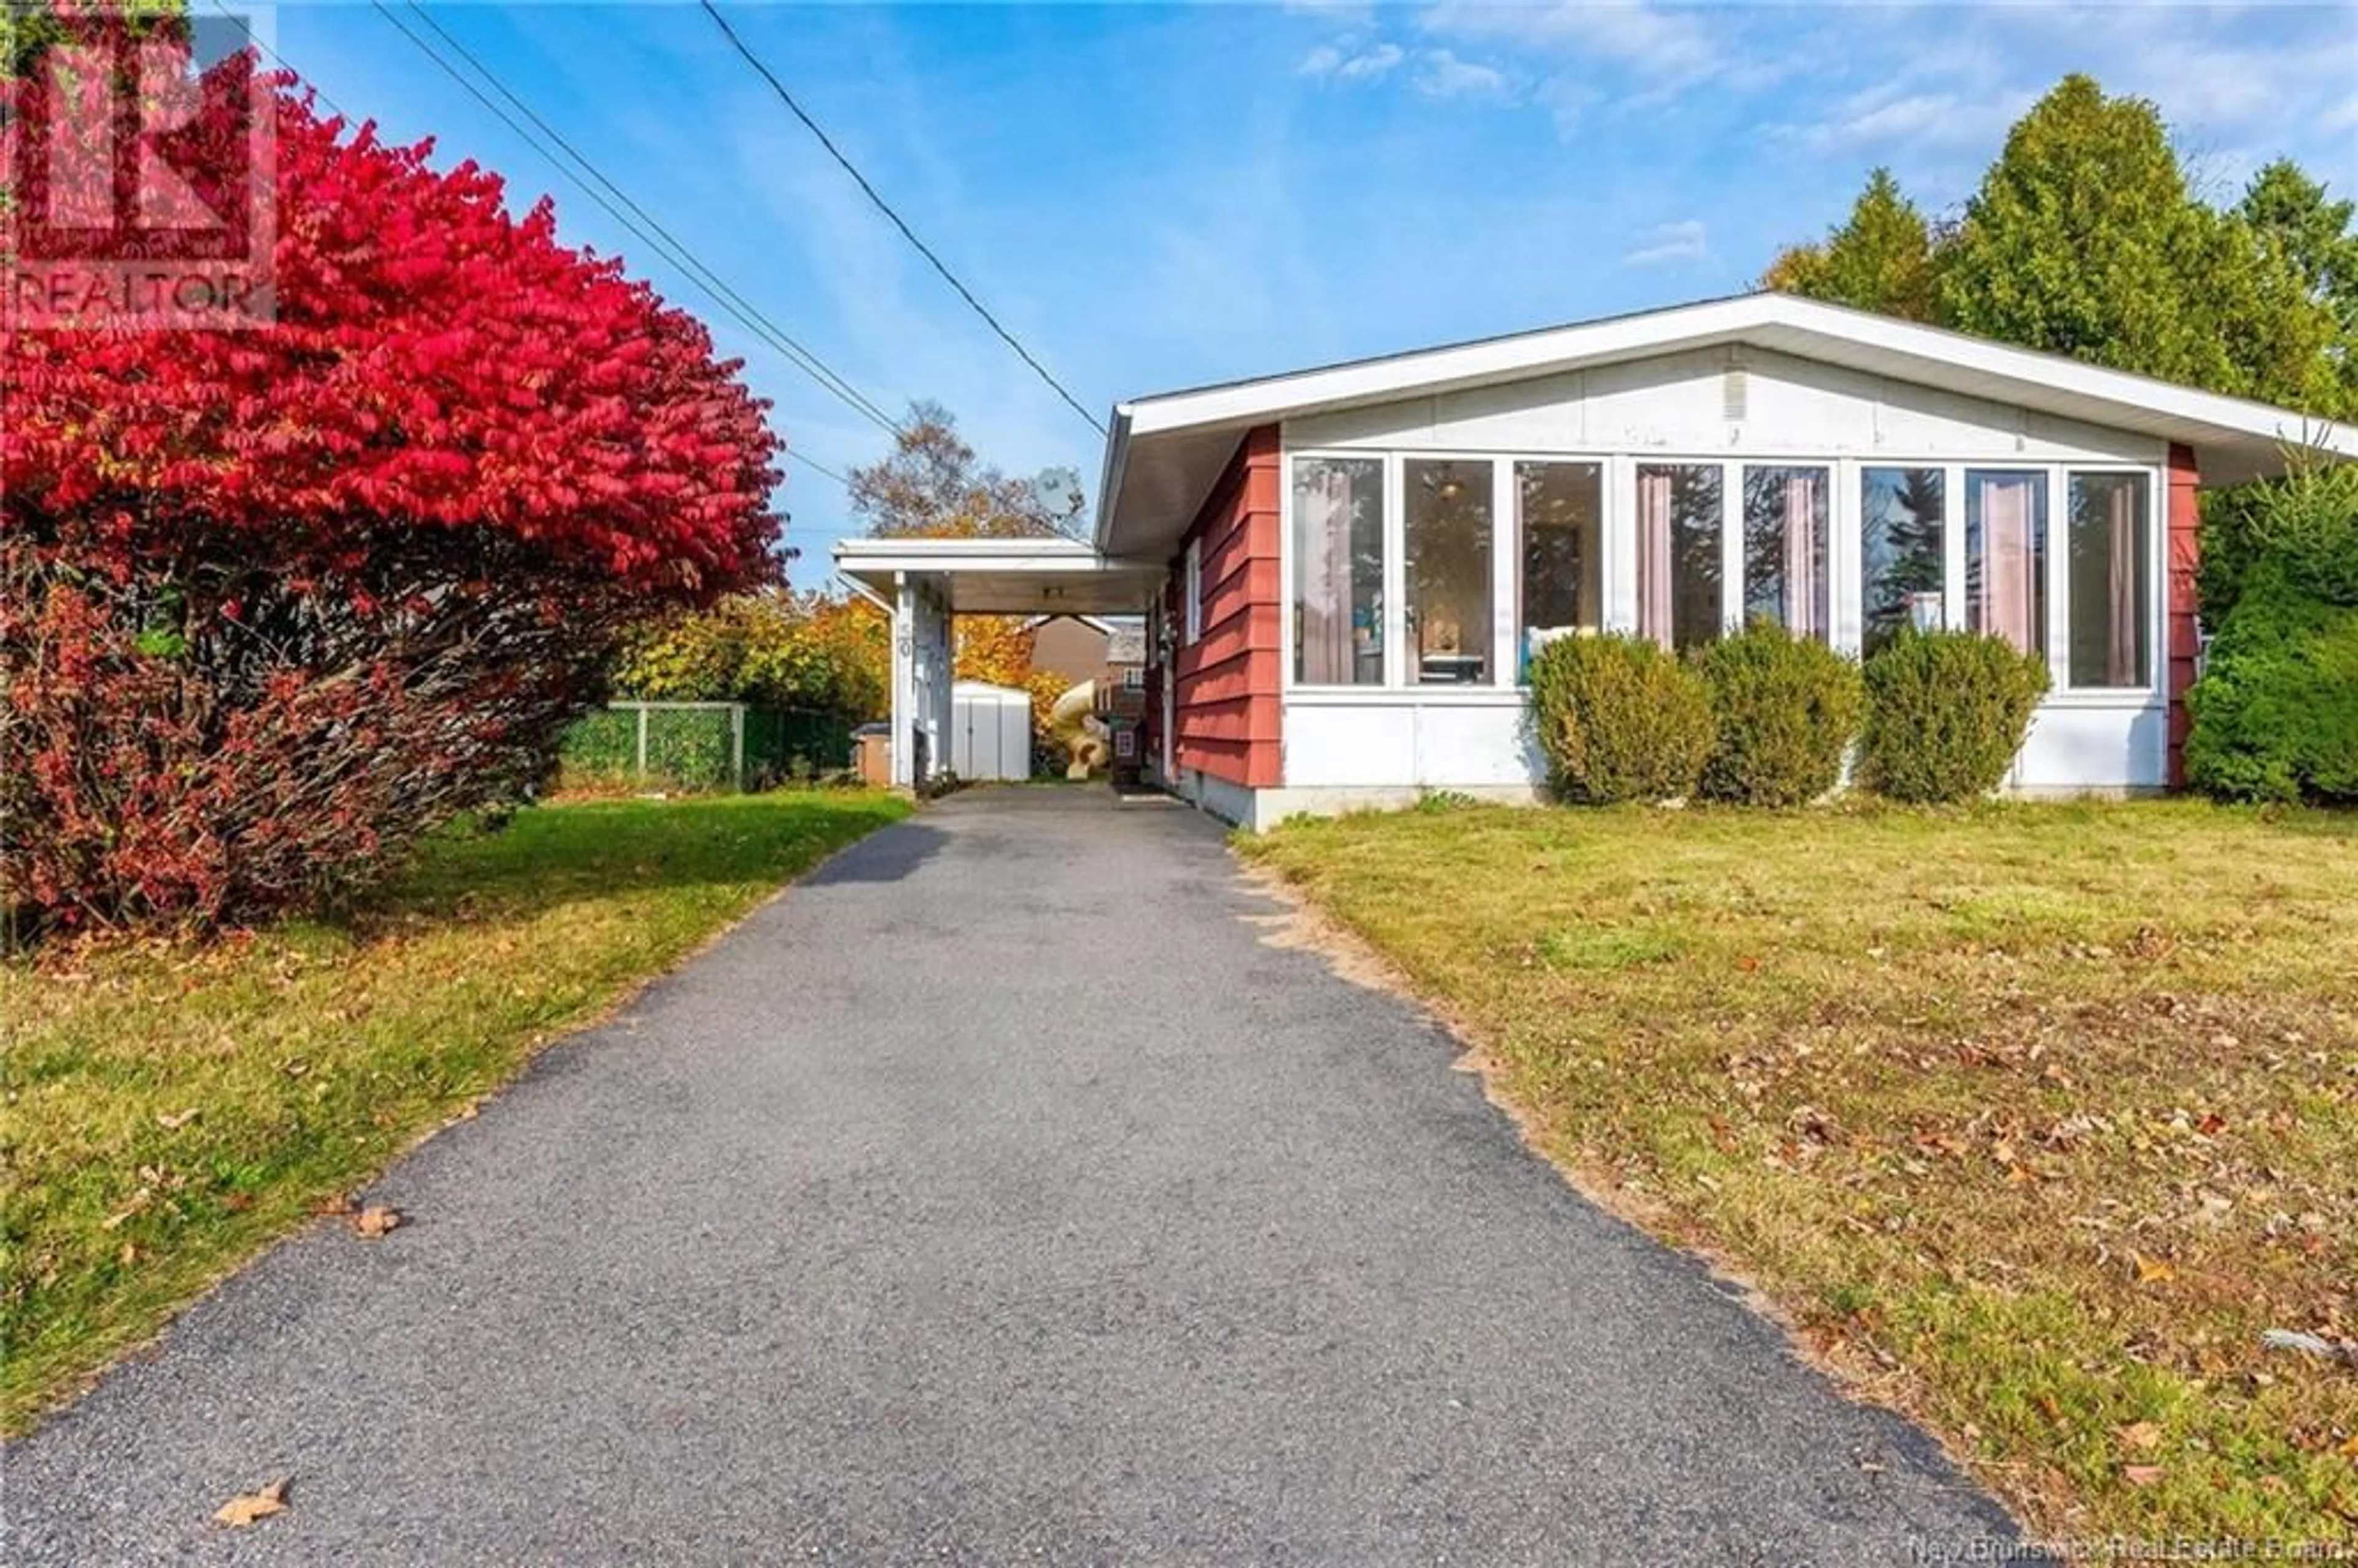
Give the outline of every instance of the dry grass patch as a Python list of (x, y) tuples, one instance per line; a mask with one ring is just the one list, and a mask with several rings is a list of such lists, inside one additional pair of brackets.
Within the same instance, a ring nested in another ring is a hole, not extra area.
[(1503, 1097), (1559, 1160), (1638, 1195), (1658, 1224), (1747, 1271), (1822, 1349), (1942, 1432), (2034, 1524), (2057, 1533), (2344, 1541), (2358, 1523), (2358, 1368), (2259, 1347), (2266, 1328), (2358, 1338), (2358, 818), (2258, 815), (2172, 802), (1908, 811), (1868, 806), (1784, 813), (1464, 809), (1294, 823), (1244, 848), (1377, 947), (1477, 1037)]
[(834, 849), (904, 813), (904, 805), (882, 794), (780, 794), (738, 798), (553, 806), (523, 813), (502, 833), (437, 840), (409, 879), (344, 924), (292, 923), (203, 950), (113, 947), (0, 966), (0, 1424), (10, 1432), (273, 1238), (365, 1179), (415, 1139), (505, 1081), (539, 1043), (593, 1016)]

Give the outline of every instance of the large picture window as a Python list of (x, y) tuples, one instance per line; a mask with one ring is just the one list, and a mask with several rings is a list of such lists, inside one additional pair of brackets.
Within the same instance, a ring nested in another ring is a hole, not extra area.
[(2146, 475), (2126, 473), (2072, 473), (2069, 480), (2067, 605), (2068, 684), (2081, 687), (2142, 687), (2151, 684), (2149, 597), (2150, 588), (2148, 484)]
[(1382, 461), (1374, 458), (1301, 458), (1293, 462), (1294, 679), (1302, 685), (1381, 685), (1384, 679), (1383, 584), (1385, 559)]
[(1713, 640), (1723, 631), (1725, 574), (1722, 552), (1724, 509), (1722, 466), (1715, 464), (1645, 464), (1637, 469), (1638, 630), (1665, 646), (1682, 650)]
[(1969, 630), (2002, 637), (2023, 652), (2044, 651), (2047, 590), (2047, 481), (2043, 471), (1967, 470), (1964, 476), (1966, 493), (1966, 612)]
[(1744, 558), (1746, 618), (1773, 622), (1798, 637), (1824, 641), (1830, 638), (1829, 517), (1830, 474), (1823, 467), (1748, 466), (1744, 470)]
[(1403, 463), (1406, 637), (1414, 664), (1409, 678), (1423, 685), (1487, 684), (1494, 681), (1492, 464), (1487, 460), (1411, 460)]
[(1592, 462), (1532, 462), (1514, 464), (1518, 531), (1520, 539), (1516, 675), (1519, 680), (1537, 648), (1554, 636), (1602, 629), (1602, 553), (1603, 465)]
[(1929, 630), (1944, 625), (1945, 545), (1945, 475), (1938, 468), (1867, 468), (1861, 472), (1861, 570), (1862, 652), (1871, 655), (1909, 624)]

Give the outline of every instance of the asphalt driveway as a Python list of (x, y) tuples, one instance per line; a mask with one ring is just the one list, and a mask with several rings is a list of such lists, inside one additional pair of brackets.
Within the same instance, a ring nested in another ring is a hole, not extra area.
[[(1703, 1268), (1599, 1213), (1525, 1151), (1433, 1025), (1267, 935), (1213, 824), (1177, 806), (1115, 804), (1100, 791), (998, 789), (958, 795), (853, 848), (606, 1025), (546, 1054), (514, 1089), (406, 1159), (372, 1192), (416, 1221), (377, 1244), (321, 1225), (276, 1249), (5, 1457), (5, 1563), (1918, 1563), (2012, 1538), (2006, 1519), (1903, 1422), (1844, 1400)], [(229, 1496), (291, 1474), (291, 1511), (239, 1532), (208, 1522)]]

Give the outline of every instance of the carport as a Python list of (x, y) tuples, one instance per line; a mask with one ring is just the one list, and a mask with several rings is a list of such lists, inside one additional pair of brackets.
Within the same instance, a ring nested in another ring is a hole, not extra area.
[(849, 587), (888, 612), (892, 628), (892, 784), (913, 788), (941, 773), (947, 764), (953, 696), (952, 618), (958, 614), (1149, 614), (1164, 571), (1157, 563), (1105, 557), (1086, 542), (1057, 537), (857, 538), (839, 541), (833, 551), (837, 572)]

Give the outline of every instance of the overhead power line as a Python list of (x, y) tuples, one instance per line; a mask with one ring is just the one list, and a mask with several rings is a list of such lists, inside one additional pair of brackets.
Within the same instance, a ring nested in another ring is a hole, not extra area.
[(1046, 384), (1100, 436), (1106, 432), (1104, 423), (1084, 405), (997, 319), (885, 199), (752, 50), (710, 0), (699, 0), (702, 8), (744, 60), (762, 78), (788, 110), (806, 126), (871, 200), (979, 317)]
[[(380, 0), (372, 0), (373, 8), (439, 69), (626, 230), (676, 266), (721, 310), (837, 398), (897, 438), (901, 428), (846, 380), (750, 304), (685, 245), (654, 222), (588, 158), (566, 144), (566, 151), (591, 176), (615, 193), (611, 199), (566, 165), (541, 139), (492, 100), (425, 38), (402, 23)], [(789, 459), (842, 482), (842, 476), (789, 449)], [(477, 61), (473, 62), (495, 88), (507, 92), (496, 76)]]
[[(271, 48), (257, 36), (251, 36), (247, 38), (247, 42), (253, 42), (254, 46), (271, 57), (271, 63), (288, 73), (292, 73), (298, 81), (302, 81), (302, 85), (311, 91), (311, 94), (316, 94), (319, 102), (334, 111), (338, 118), (344, 120), (352, 120), (352, 115), (342, 104), (338, 103), (331, 97), (328, 97), (328, 90), (319, 85), (299, 70), (295, 68), (295, 61), (291, 61), (286, 55)], [(822, 462), (817, 462), (812, 458), (806, 458), (790, 445), (785, 449), (785, 457), (792, 462), (797, 462), (817, 474), (824, 474), (833, 481), (847, 489), (851, 488), (851, 482), (841, 474)], [(490, 78), (495, 87), (500, 87), (500, 81), (491, 75), (491, 71), (473, 54), (470, 54), (462, 43), (450, 37), (450, 33), (447, 33), (440, 26), (424, 12), (417, 12), (417, 16), (428, 26), (445, 38), (450, 38), (450, 48), (453, 48), (469, 59), (476, 70), (483, 70), (483, 75)], [(865, 407), (860, 413), (868, 413), (868, 417), (875, 417), (875, 420), (881, 420), (888, 427), (898, 434), (898, 428), (886, 415), (882, 415), (882, 410), (875, 410), (875, 403), (868, 403), (868, 399), (859, 394), (859, 389), (844, 381), (844, 388), (837, 396), (858, 396), (860, 403), (865, 403)], [(569, 153), (573, 153), (573, 158), (578, 158), (582, 164), (582, 168), (592, 168), (592, 165), (577, 151), (573, 151), (573, 146), (564, 141), (564, 136), (560, 136), (553, 130), (548, 130), (547, 120), (544, 120), (531, 111), (531, 106), (527, 106), (519, 99), (515, 105), (524, 108), (524, 113), (533, 116), (533, 123), (546, 130), (549, 131), (549, 136), (557, 136), (557, 141)], [(639, 203), (635, 203), (615, 186), (609, 181), (609, 189), (613, 189), (613, 193), (630, 205), (633, 212), (639, 212), (644, 218), (644, 210), (639, 207)], [(212, 6), (226, 16), (231, 16), (231, 19), (236, 19), (236, 12), (231, 12), (228, 5), (224, 5), (224, 0), (212, 0)], [(820, 363), (820, 368), (826, 368), (815, 353), (809, 353), (809, 349), (802, 349), (802, 344), (794, 344), (798, 349), (816, 363)], [(648, 217), (647, 222), (665, 234), (665, 238), (670, 238), (670, 232), (656, 223), (653, 217)], [(429, 59), (434, 59), (434, 64), (440, 67), (448, 73), (451, 67), (442, 63), (441, 59), (435, 59), (430, 49), (427, 49), (427, 54), (429, 54)], [(547, 158), (548, 154), (546, 148), (533, 141), (533, 151), (537, 151), (543, 158)], [(730, 290), (715, 275), (715, 283), (734, 297), (738, 297), (735, 290)], [(630, 226), (630, 222), (622, 218), (619, 214), (615, 214), (615, 220), (622, 222), (622, 226)], [(564, 172), (565, 177), (570, 177), (570, 172), (562, 165), (556, 165), (559, 168), (559, 172)], [(748, 325), (748, 330), (754, 330), (752, 323), (746, 323), (742, 316), (738, 316), (738, 320)], [(425, 46), (414, 36), (410, 36), (410, 42), (417, 42), (421, 49), (425, 49)], [(517, 130), (514, 120), (506, 120), (510, 130)], [(482, 104), (488, 108), (492, 108), (492, 114), (498, 114), (498, 109), (487, 103)], [(463, 81), (460, 81), (460, 87), (465, 87), (471, 92), (475, 92)], [(395, 21), (393, 16), (386, 16), (386, 21), (394, 21), (394, 25), (398, 28), (398, 21)], [(639, 233), (639, 238), (647, 238), (636, 229), (632, 229), (632, 233)], [(476, 102), (483, 102), (483, 94), (476, 94)], [(417, 9), (415, 5), (415, 0), (410, 0), (410, 9)], [(831, 370), (827, 370), (827, 375), (836, 375)], [(831, 392), (835, 392), (835, 386), (827, 386)], [(531, 142), (531, 136), (525, 136), (525, 142)], [(557, 163), (554, 158), (549, 158), (549, 163)], [(752, 308), (748, 303), (748, 311), (752, 311)], [(403, 28), (403, 33), (408, 33), (408, 28)], [(778, 332), (778, 337), (785, 337), (782, 332)], [(609, 208), (609, 212), (613, 212), (613, 208)], [(797, 360), (797, 369), (802, 367)], [(793, 342), (793, 340), (785, 340), (785, 342)], [(380, 4), (380, 12), (384, 8)], [(514, 97), (514, 94), (509, 94), (509, 97)], [(687, 247), (681, 247), (681, 250), (687, 250)], [(842, 377), (837, 377), (837, 380), (842, 380)], [(519, 135), (525, 134), (519, 130)], [(576, 179), (576, 184), (581, 183)], [(759, 314), (759, 311), (754, 311), (754, 314)], [(504, 86), (502, 91), (504, 92)], [(504, 114), (502, 119), (504, 120)], [(676, 245), (676, 240), (674, 244)], [(766, 315), (763, 319), (766, 320)]]
[(300, 80), (304, 87), (323, 103), (339, 117), (349, 122), (353, 118), (319, 85), (295, 68), (291, 62), (263, 40), (258, 32), (245, 23), (250, 19), (231, 10), (224, 0), (212, 0), (213, 7), (231, 21), (241, 24), (247, 43), (267, 56), (273, 63)]
[[(732, 287), (609, 177), (517, 93), (495, 71), (435, 19), (416, 0), (405, 0), (408, 9), (505, 99), (677, 255), (698, 282), (733, 305), (741, 322), (748, 315), (759, 321), (775, 345), (827, 391), (894, 436), (902, 431), (897, 421)], [(381, 13), (385, 9), (380, 0), (373, 0)]]

